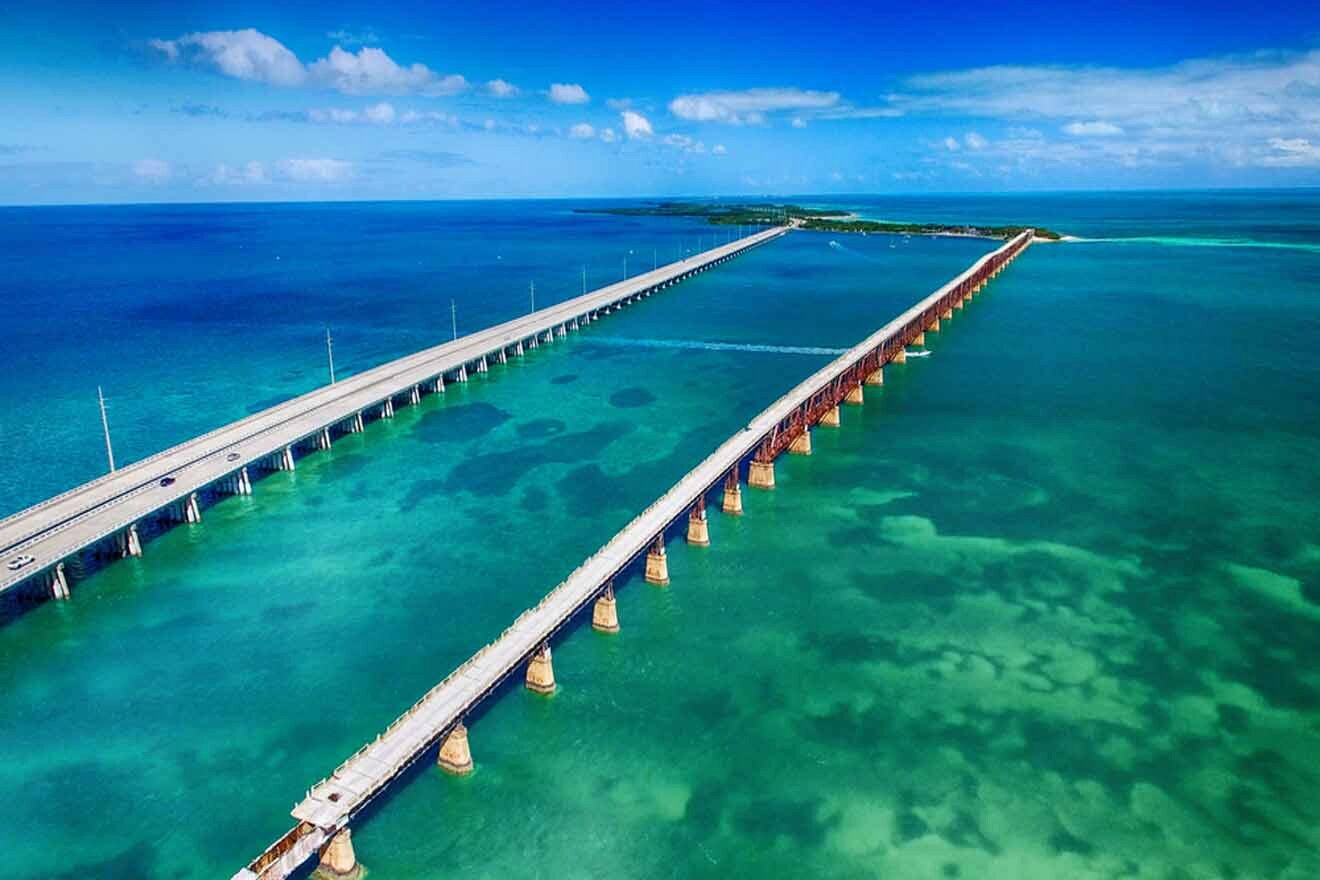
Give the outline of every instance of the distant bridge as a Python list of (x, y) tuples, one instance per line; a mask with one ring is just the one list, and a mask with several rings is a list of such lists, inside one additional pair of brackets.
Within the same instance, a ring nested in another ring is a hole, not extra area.
[(773, 227), (510, 321), (398, 359), (322, 387), (131, 464), (0, 520), (0, 595), (22, 583), (39, 581), (52, 598), (69, 599), (70, 582), (89, 560), (141, 555), (143, 525), (200, 521), (205, 500), (223, 495), (251, 494), (254, 471), (291, 470), (306, 452), (328, 448), (337, 436), (362, 431), (365, 421), (394, 416), (395, 405), (418, 404), (424, 394), (443, 393), (446, 383), (466, 382), (469, 376), (554, 339), (786, 233), (787, 227)]
[(291, 813), (299, 823), (232, 878), (236, 880), (284, 880), (318, 854), (324, 875), (353, 878), (361, 873), (352, 844), (350, 823), (357, 814), (423, 757), (434, 754), (440, 768), (462, 774), (473, 768), (464, 719), (508, 678), (525, 668), (527, 688), (545, 694), (555, 689), (550, 642), (577, 614), (593, 603), (593, 627), (607, 633), (619, 630), (613, 582), (645, 554), (645, 581), (667, 585), (666, 531), (685, 519), (689, 544), (709, 545), (706, 508), (712, 489), (721, 494), (721, 509), (728, 514), (742, 514), (740, 471), (746, 463), (749, 486), (773, 488), (775, 458), (782, 452), (809, 454), (811, 428), (840, 424), (840, 404), (863, 404), (865, 385), (882, 385), (885, 364), (905, 362), (907, 345), (922, 343), (1029, 245), (1033, 234), (1030, 229), (988, 255), (789, 391), (723, 444), (503, 632), (444, 679), (385, 730), (308, 791)]

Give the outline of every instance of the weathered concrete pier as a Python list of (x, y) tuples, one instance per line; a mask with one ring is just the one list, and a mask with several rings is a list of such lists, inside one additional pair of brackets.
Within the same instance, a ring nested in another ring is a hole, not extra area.
[(252, 475), (259, 471), (292, 470), (303, 455), (328, 448), (337, 436), (363, 431), (366, 421), (393, 418), (396, 406), (419, 403), (424, 394), (444, 393), (446, 383), (469, 381), (469, 375), (487, 373), (491, 362), (500, 363), (555, 339), (786, 233), (787, 227), (774, 227), (518, 318), (376, 367), (318, 389), (121, 468), (0, 521), (0, 594), (26, 582), (39, 581), (49, 597), (69, 599), (71, 572), (82, 570), (84, 554), (104, 558), (142, 555), (140, 531), (145, 523), (200, 523), (206, 501), (222, 495), (252, 495)]
[(552, 640), (579, 613), (591, 605), (593, 629), (611, 634), (620, 630), (613, 588), (645, 556), (644, 580), (658, 586), (670, 583), (664, 543), (671, 527), (684, 522), (690, 544), (705, 545), (710, 542), (705, 513), (710, 495), (720, 491), (725, 514), (742, 514), (740, 475), (746, 464), (751, 486), (773, 489), (775, 457), (797, 444), (799, 452), (809, 448), (803, 440), (813, 425), (838, 425), (840, 403), (864, 405), (863, 385), (882, 383), (885, 364), (903, 361), (902, 353), (947, 314), (977, 294), (1031, 243), (1030, 229), (988, 255), (785, 394), (698, 465), (501, 634), (441, 681), (386, 729), (308, 791), (291, 812), (298, 824), (238, 873), (233, 880), (271, 880), (288, 877), (313, 857), (344, 871), (343, 855), (353, 818), (415, 763), (431, 755), (442, 770), (464, 774), (473, 768), (466, 717), (508, 678), (524, 670), (528, 690), (548, 694), (556, 686), (550, 651)]

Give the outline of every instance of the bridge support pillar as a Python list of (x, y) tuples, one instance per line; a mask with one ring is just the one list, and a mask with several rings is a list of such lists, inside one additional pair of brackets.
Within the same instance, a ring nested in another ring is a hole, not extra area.
[(538, 338), (537, 334), (533, 334), (528, 341), (527, 348), (532, 349), (538, 348), (539, 346)]
[(942, 313), (941, 320), (948, 321), (952, 319), (952, 308), (951, 306)]
[(840, 427), (840, 410), (838, 404), (825, 411), (819, 421), (818, 425), (829, 427)]
[(544, 342), (547, 344), (552, 344), (554, 340), (552, 333), (549, 329), (545, 331)]
[(928, 328), (927, 332), (939, 332), (941, 326), (939, 318), (935, 318), (931, 324)]
[(905, 348), (898, 348), (895, 352), (891, 362), (898, 364), (904, 364), (906, 359), (906, 352)]
[(958, 310), (962, 310), (966, 301), (969, 297), (969, 294), (965, 294), (954, 302), (952, 308)]
[(483, 355), (479, 361), (477, 367), (476, 372), (480, 374), (488, 373), (488, 364), (486, 356)]
[(722, 510), (725, 514), (734, 515), (740, 515), (744, 512), (741, 497), (741, 488), (736, 469), (727, 476), (722, 499)]
[(496, 357), (496, 362), (501, 365), (507, 364), (507, 353), (505, 348), (501, 348), (498, 353)]
[(410, 404), (415, 406), (420, 404), (421, 398), (421, 390), (420, 385), (413, 385), (410, 391), (410, 396), (409, 400)]
[(669, 582), (666, 553), (663, 534), (656, 537), (656, 539), (646, 558), (645, 573), (645, 581), (650, 584), (658, 586), (667, 586)]
[(555, 336), (561, 338), (566, 337), (567, 333), (567, 329), (565, 325), (561, 323), (555, 330)]
[(186, 523), (199, 523), (201, 520), (201, 515), (196, 493), (191, 493), (183, 503), (183, 518)]
[(317, 445), (320, 450), (330, 450), (332, 443), (332, 439), (329, 427), (321, 429), (317, 436)]
[(773, 489), (775, 485), (774, 468), (773, 459), (766, 461), (754, 459), (749, 464), (748, 486), (756, 488), (765, 489)]
[(467, 729), (461, 721), (449, 732), (441, 747), (437, 759), (437, 766), (445, 772), (455, 775), (468, 775), (473, 771), (474, 765), (470, 750)]
[(456, 381), (460, 383), (466, 383), (468, 380), (468, 376), (465, 364), (462, 364), (456, 376)]
[(63, 601), (71, 598), (63, 561), (55, 565), (48, 574), (48, 578), (52, 597), (56, 600)]
[(568, 329), (571, 331), (575, 331), (579, 330), (579, 323), (577, 318), (575, 316), (568, 324)]
[(318, 866), (313, 876), (330, 880), (355, 880), (363, 875), (363, 870), (357, 861), (351, 839), (351, 829), (345, 828), (334, 835), (322, 851)]
[(363, 414), (360, 410), (351, 418), (349, 425), (349, 433), (359, 433), (364, 431), (364, 419)]
[(595, 631), (612, 634), (620, 631), (617, 613), (617, 605), (613, 589), (613, 583), (609, 582), (603, 594), (596, 601), (593, 607), (592, 626)]
[(804, 428), (800, 434), (791, 441), (788, 450), (789, 454), (808, 456), (812, 454), (812, 447), (810, 429)]
[(539, 694), (548, 695), (553, 693), (556, 689), (551, 656), (551, 651), (548, 643), (544, 643), (533, 654), (528, 664), (525, 683), (527, 689)]
[(381, 404), (380, 411), (380, 418), (384, 419), (393, 418), (394, 414), (393, 398), (388, 398)]
[(126, 528), (122, 534), (121, 545), (121, 555), (126, 558), (129, 557), (142, 557), (142, 549), (137, 524), (135, 523)]
[(859, 384), (849, 389), (843, 401), (850, 405), (862, 405), (864, 402), (864, 394), (863, 385)]
[(241, 467), (233, 479), (235, 494), (252, 496), (252, 485), (247, 467)]
[(278, 470), (291, 471), (295, 470), (295, 463), (291, 446), (286, 446), (277, 456), (276, 464)]
[(704, 496), (694, 504), (689, 514), (687, 537), (688, 544), (699, 546), (709, 546), (710, 542), (707, 516)]
[(883, 367), (878, 367), (866, 376), (864, 384), (872, 386), (881, 386), (884, 384)]
[(918, 345), (925, 345), (925, 333), (921, 332), (914, 338), (911, 344)]

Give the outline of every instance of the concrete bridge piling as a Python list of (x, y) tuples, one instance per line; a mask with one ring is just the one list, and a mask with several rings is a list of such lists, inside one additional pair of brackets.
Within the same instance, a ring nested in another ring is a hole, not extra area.
[(357, 860), (351, 840), (351, 829), (345, 828), (333, 836), (322, 852), (318, 866), (312, 876), (317, 880), (357, 880), (365, 873)]
[(649, 584), (657, 586), (666, 586), (670, 583), (667, 562), (667, 557), (663, 532), (656, 539), (646, 557), (644, 579)]
[(606, 583), (606, 588), (593, 605), (592, 626), (595, 631), (609, 634), (618, 633), (620, 629), (617, 611), (617, 605), (612, 581)]
[(688, 544), (696, 546), (710, 546), (709, 530), (704, 495), (692, 507), (689, 513), (687, 534), (686, 539)]
[(741, 496), (741, 488), (736, 467), (726, 475), (722, 501), (722, 513), (738, 516), (743, 514), (743, 508)]
[(556, 685), (553, 669), (550, 645), (545, 641), (530, 658), (527, 667), (525, 685), (528, 690), (544, 695), (555, 693)]
[(468, 775), (474, 770), (474, 764), (470, 750), (468, 731), (461, 719), (449, 732), (442, 744), (437, 757), (437, 765), (446, 772), (455, 775)]

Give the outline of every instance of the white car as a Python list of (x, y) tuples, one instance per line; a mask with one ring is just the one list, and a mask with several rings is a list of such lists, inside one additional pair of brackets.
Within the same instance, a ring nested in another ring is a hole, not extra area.
[(7, 569), (11, 571), (17, 571), (34, 562), (36, 558), (28, 554), (19, 554), (8, 561), (6, 564)]

